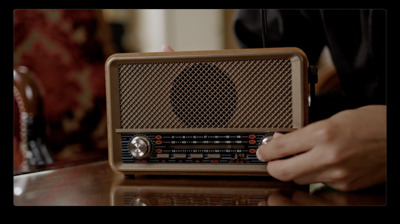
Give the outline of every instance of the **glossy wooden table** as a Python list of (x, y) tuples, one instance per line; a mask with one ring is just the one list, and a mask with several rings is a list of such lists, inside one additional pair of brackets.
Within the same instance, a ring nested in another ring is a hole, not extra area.
[(386, 205), (385, 187), (381, 187), (348, 193), (335, 191), (322, 185), (300, 186), (290, 183), (285, 183), (275, 180), (271, 177), (223, 177), (201, 176), (136, 176), (132, 178), (112, 171), (106, 161), (100, 161), (81, 165), (14, 176), (14, 205), (18, 206), (43, 205), (77, 205), (106, 206), (110, 205), (143, 206), (254, 206), (277, 205)]

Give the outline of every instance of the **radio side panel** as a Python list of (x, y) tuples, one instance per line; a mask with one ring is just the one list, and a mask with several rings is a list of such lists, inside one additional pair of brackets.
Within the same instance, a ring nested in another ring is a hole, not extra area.
[(106, 61), (105, 67), (105, 71), (106, 91), (107, 123), (108, 145), (108, 149), (109, 163), (111, 167), (114, 171), (119, 171), (122, 164), (121, 155), (121, 150), (118, 150), (121, 146), (120, 134), (114, 131), (117, 128), (119, 128), (120, 120), (119, 112), (120, 108), (119, 104), (120, 100), (119, 94), (117, 90), (119, 89), (118, 72), (118, 59), (112, 56)]

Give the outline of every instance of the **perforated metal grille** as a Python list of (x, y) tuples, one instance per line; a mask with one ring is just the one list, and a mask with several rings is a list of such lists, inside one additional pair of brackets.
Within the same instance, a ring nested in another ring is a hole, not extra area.
[(183, 62), (123, 64), (119, 65), (120, 108), (121, 128), (126, 129), (169, 129), (192, 128), (292, 128), (292, 112), (291, 63), (289, 59), (270, 59), (268, 60), (242, 60), (220, 61)]

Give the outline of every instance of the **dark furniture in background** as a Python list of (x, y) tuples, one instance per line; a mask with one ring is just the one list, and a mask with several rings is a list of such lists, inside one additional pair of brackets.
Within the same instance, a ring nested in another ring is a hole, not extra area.
[(91, 10), (19, 9), (14, 11), (14, 173), (25, 172), (43, 166), (65, 165), (78, 162), (102, 159), (107, 158), (107, 148), (106, 115), (104, 63), (108, 56), (114, 53), (109, 26), (104, 22), (101, 10)]

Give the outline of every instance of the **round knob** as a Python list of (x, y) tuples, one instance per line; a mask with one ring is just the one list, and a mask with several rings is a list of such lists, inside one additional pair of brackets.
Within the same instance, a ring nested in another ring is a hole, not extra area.
[(138, 197), (134, 198), (131, 202), (131, 206), (148, 206), (150, 205), (151, 207), (151, 203), (148, 199), (140, 197)]
[(261, 140), (261, 145), (267, 144), (267, 143), (273, 139), (273, 135), (265, 135)]
[(151, 145), (149, 140), (146, 136), (140, 135), (133, 137), (129, 144), (129, 150), (133, 157), (137, 159), (142, 159), (146, 158), (149, 154), (151, 150)]

